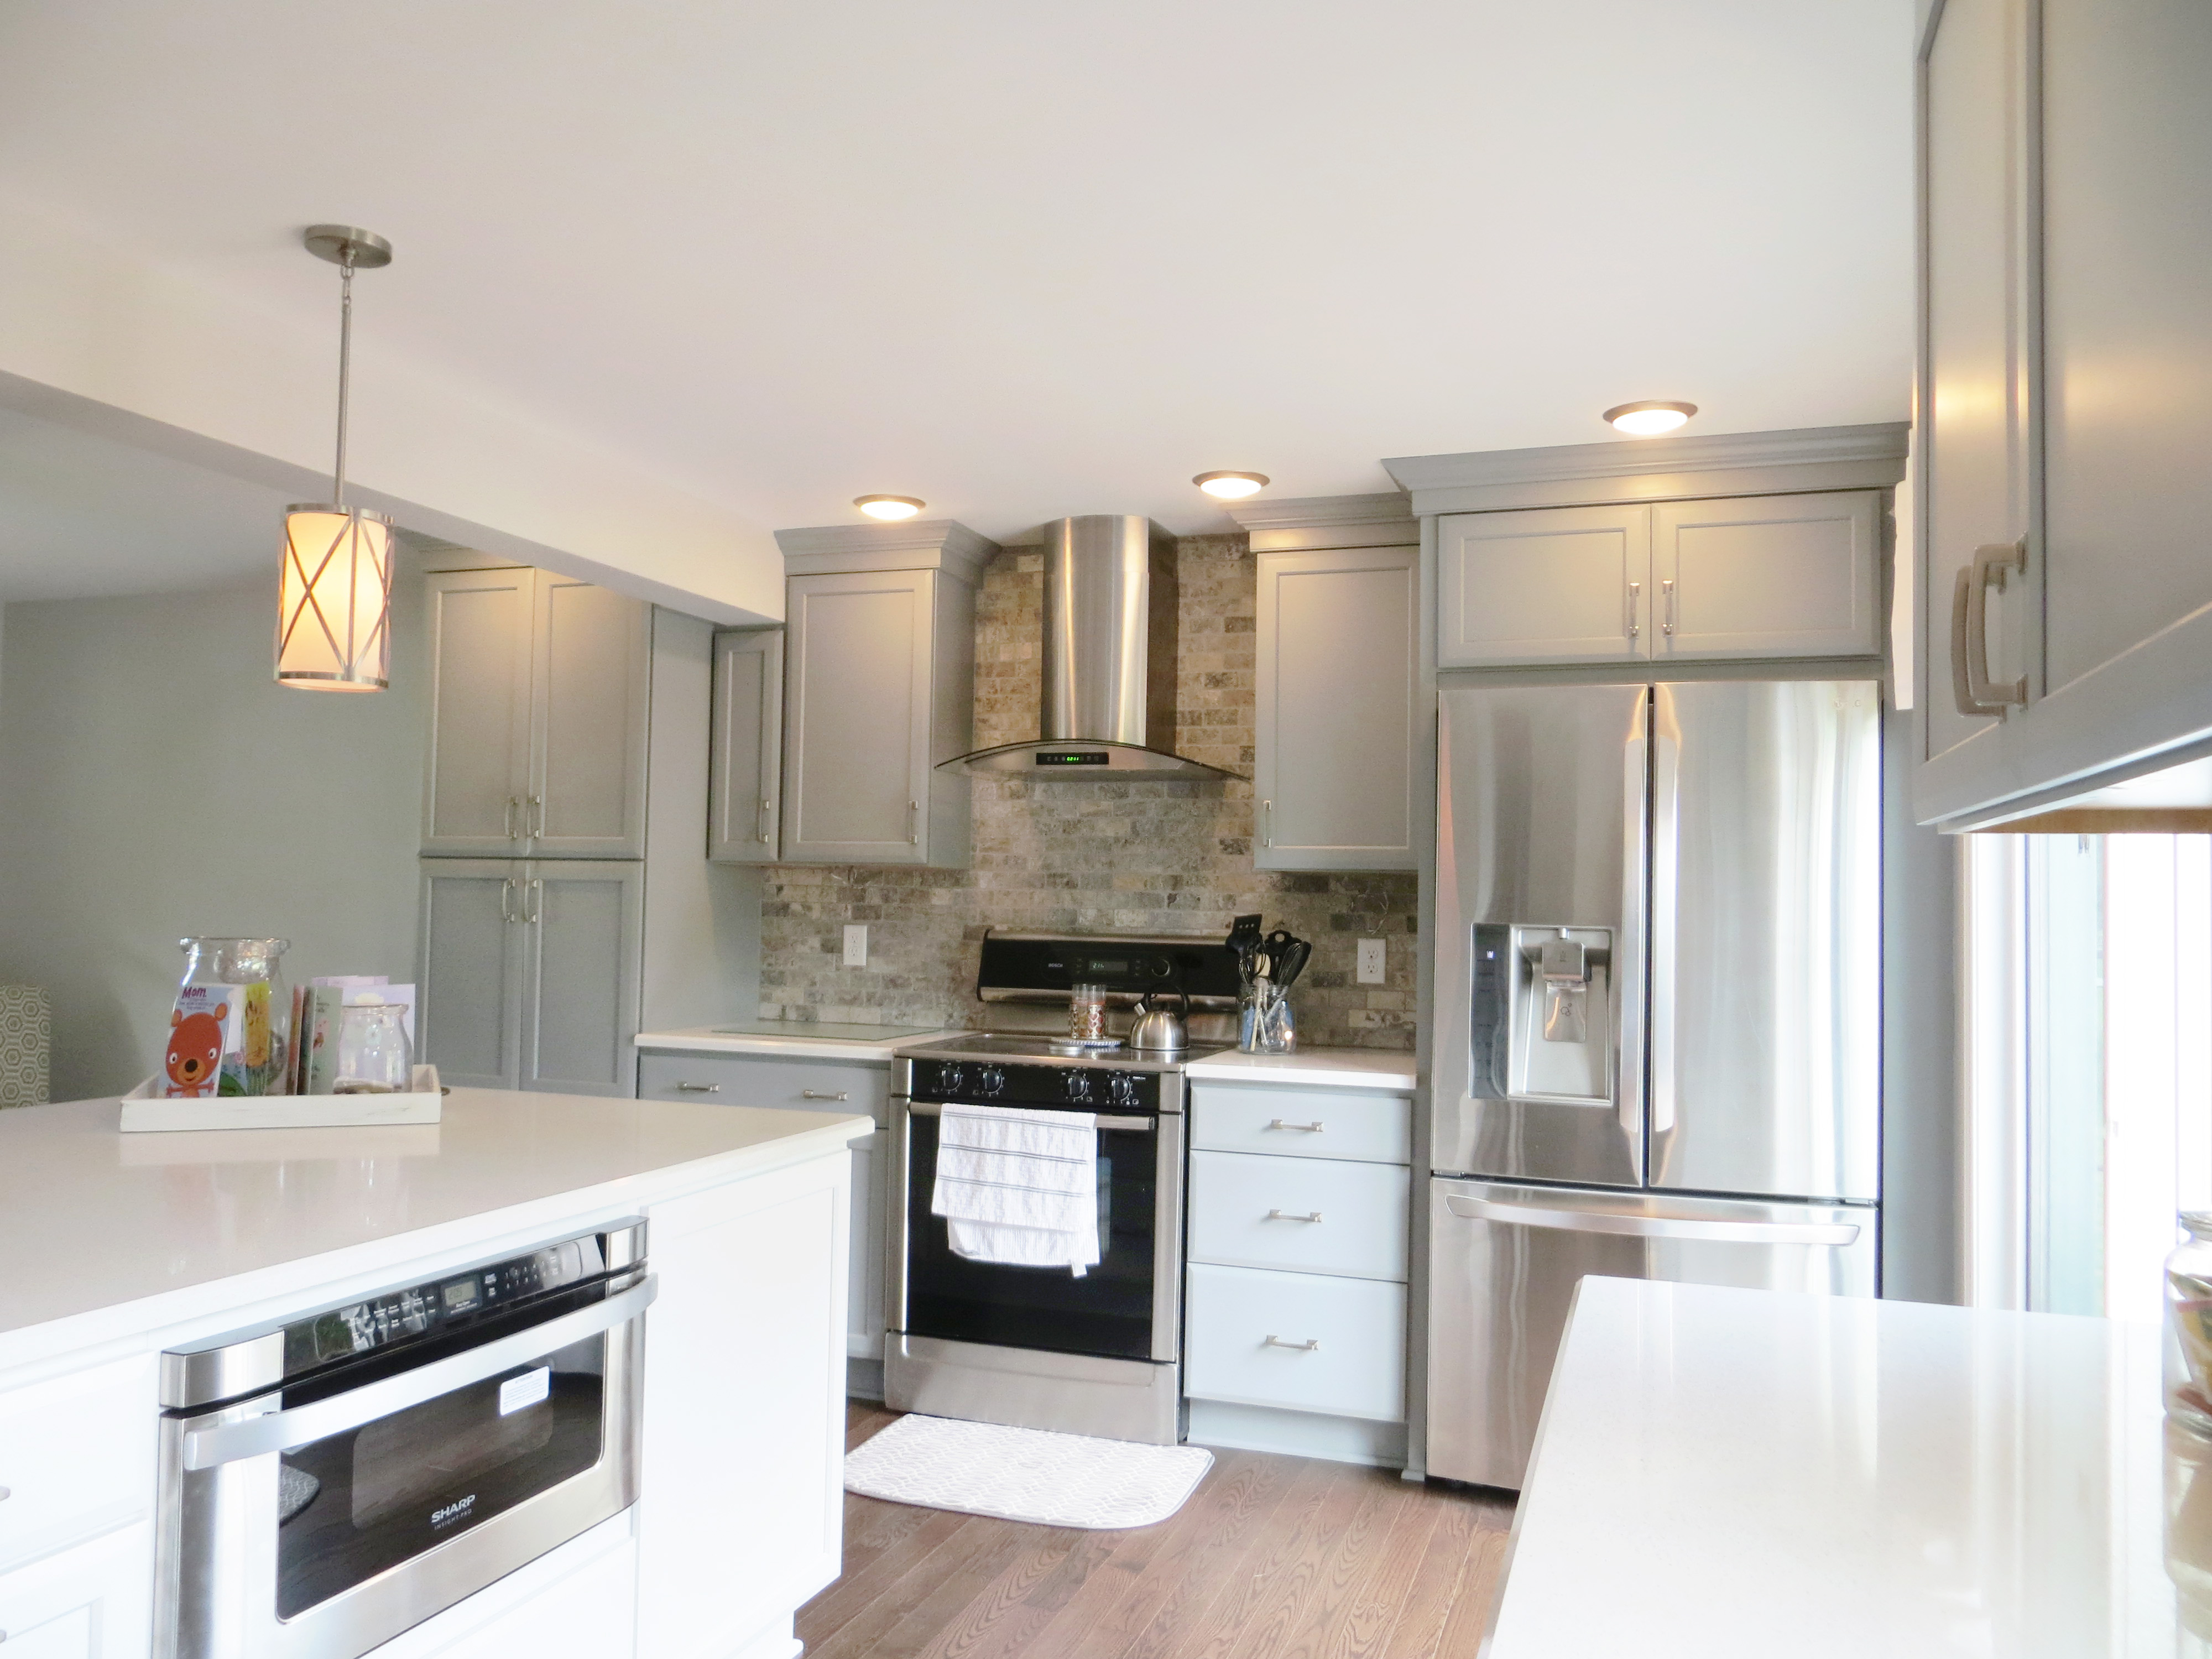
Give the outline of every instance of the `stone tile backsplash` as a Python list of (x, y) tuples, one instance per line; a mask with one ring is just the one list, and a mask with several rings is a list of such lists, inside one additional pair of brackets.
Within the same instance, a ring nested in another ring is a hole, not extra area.
[[(1293, 994), (1302, 1043), (1410, 1049), (1413, 1043), (1416, 885), (1413, 874), (1262, 873), (1253, 867), (1253, 790), (1247, 781), (1093, 783), (974, 778), (974, 866), (967, 871), (779, 864), (764, 872), (761, 1015), (789, 1019), (979, 1026), (986, 1022), (975, 993), (981, 939), (988, 927), (1225, 933), (1235, 914), (1253, 911), (1315, 943), (1315, 955)], [(1243, 536), (1204, 536), (1179, 542), (1180, 631), (1176, 751), (1249, 776), (1254, 759), (1255, 573)], [(1018, 741), (1038, 735), (1042, 580), (1041, 555), (1018, 547), (1001, 552), (987, 571), (977, 604), (975, 746)], [(1355, 983), (1355, 941), (1363, 936), (1387, 940), (1387, 983), (1378, 987)], [(869, 965), (843, 967), (842, 928), (853, 921), (869, 925)]]

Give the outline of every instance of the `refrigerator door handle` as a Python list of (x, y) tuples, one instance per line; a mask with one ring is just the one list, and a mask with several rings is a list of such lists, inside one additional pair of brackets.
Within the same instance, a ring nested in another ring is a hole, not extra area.
[(1622, 908), (1621, 946), (1613, 972), (1620, 1009), (1620, 1041), (1615, 1060), (1617, 1110), (1621, 1128), (1633, 1144), (1641, 1134), (1644, 1111), (1643, 987), (1644, 943), (1642, 921), (1644, 915), (1648, 847), (1649, 733), (1648, 691), (1638, 701), (1624, 748)]
[(1729, 1221), (1706, 1218), (1590, 1211), (1449, 1194), (1445, 1201), (1450, 1212), (1464, 1218), (1565, 1231), (1678, 1241), (1845, 1248), (1857, 1241), (1861, 1230), (1856, 1224)]
[(1658, 708), (1654, 724), (1654, 779), (1652, 817), (1650, 994), (1650, 1128), (1654, 1138), (1671, 1132), (1675, 1126), (1676, 1085), (1674, 1060), (1679, 902), (1680, 735), (1665, 686), (1656, 689)]

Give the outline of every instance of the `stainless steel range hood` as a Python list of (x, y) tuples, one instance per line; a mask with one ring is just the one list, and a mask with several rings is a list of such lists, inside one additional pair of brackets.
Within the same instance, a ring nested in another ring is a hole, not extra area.
[(1232, 774), (1152, 745), (1154, 740), (1172, 740), (1176, 700), (1178, 597), (1174, 539), (1141, 515), (1085, 515), (1046, 525), (1043, 539), (1045, 588), (1041, 739), (977, 750), (942, 763), (942, 767), (990, 775), (1123, 781), (1219, 779)]

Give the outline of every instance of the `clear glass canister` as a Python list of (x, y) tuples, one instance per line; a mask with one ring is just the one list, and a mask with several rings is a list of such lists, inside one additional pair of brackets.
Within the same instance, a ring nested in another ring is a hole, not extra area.
[(402, 1005), (364, 1002), (343, 1007), (333, 1093), (344, 1094), (407, 1092), (411, 1087), (412, 1055), (404, 1025), (405, 1009)]
[(171, 1097), (278, 1095), (290, 1092), (290, 1042), (294, 1010), (280, 960), (290, 944), (285, 939), (204, 937), (179, 940), (185, 960), (183, 979), (173, 1006), (161, 1078), (162, 1092)]
[(2212, 1434), (2212, 1212), (2185, 1212), (2178, 1219), (2189, 1236), (2166, 1261), (2166, 1319), (2164, 1365), (2165, 1397), (2168, 1415), (2202, 1432)]
[(1070, 988), (1068, 1034), (1071, 1040), (1077, 1042), (1101, 1042), (1106, 1038), (1106, 990), (1103, 985), (1075, 982)]

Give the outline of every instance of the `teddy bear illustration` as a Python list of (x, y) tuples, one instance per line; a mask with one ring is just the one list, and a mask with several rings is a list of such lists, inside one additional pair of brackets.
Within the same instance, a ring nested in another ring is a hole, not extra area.
[(223, 1023), (218, 1012), (198, 1012), (185, 1014), (180, 1010), (173, 1012), (173, 1027), (164, 1061), (172, 1097), (195, 1098), (215, 1095), (223, 1041)]

